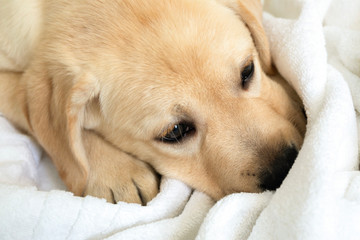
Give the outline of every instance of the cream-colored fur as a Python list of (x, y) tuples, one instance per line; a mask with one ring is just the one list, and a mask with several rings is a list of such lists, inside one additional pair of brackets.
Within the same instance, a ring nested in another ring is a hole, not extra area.
[(33, 53), (39, 37), (42, 19), (42, 4), (40, 0), (20, 1), (22, 0), (0, 0), (0, 14), (1, 18), (0, 25), (0, 70), (23, 71), (26, 67)]
[[(66, 0), (33, 0), (26, 3), (16, 1), (3, 5), (1, 20), (13, 11), (12, 17), (0, 25), (1, 38), (0, 77), (0, 110), (20, 128), (35, 137), (51, 157), (67, 187), (77, 195), (92, 195), (105, 198), (110, 202), (123, 201), (145, 203), (154, 197), (158, 190), (158, 174), (179, 179), (217, 199), (229, 193), (242, 191), (255, 192), (263, 190), (265, 175), (276, 178), (273, 164), (294, 160), (295, 155), (287, 152), (300, 149), (305, 129), (305, 118), (302, 112), (302, 105), (297, 95), (272, 67), (269, 47), (261, 23), (261, 2), (250, 0), (161, 0), (151, 1), (129, 0), (95, 1), (85, 0), (74, 1)], [(195, 128), (178, 142), (171, 143), (165, 142), (163, 137), (172, 132), (173, 128), (179, 124), (190, 125)], [(247, 88), (242, 85), (242, 73), (250, 63), (254, 63), (254, 73)], [(16, 26), (19, 35), (15, 34), (9, 26)]]

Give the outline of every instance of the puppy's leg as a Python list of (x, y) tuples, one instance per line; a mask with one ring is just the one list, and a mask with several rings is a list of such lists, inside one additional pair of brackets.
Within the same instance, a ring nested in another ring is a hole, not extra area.
[(82, 135), (87, 156), (90, 167), (88, 182), (84, 194), (104, 198), (108, 201), (115, 203), (119, 201), (138, 203), (144, 205), (156, 196), (159, 190), (159, 175), (147, 164), (123, 152), (115, 147), (105, 140), (99, 135), (91, 131), (83, 131)]
[(24, 84), (22, 81), (22, 73), (8, 72), (4, 72), (0, 71), (0, 111), (10, 120), (23, 130), (29, 131), (28, 116), (27, 106), (26, 101), (26, 93)]
[[(67, 144), (59, 144), (66, 142), (67, 137), (62, 135), (63, 131), (54, 132), (50, 129), (46, 132), (40, 132), (33, 133), (29, 123), (28, 107), (25, 83), (21, 73), (5, 72), (0, 72), (0, 111), (10, 120), (23, 130), (42, 139), (41, 143), (52, 156), (54, 162), (58, 169), (61, 176), (70, 190), (79, 195), (83, 194), (103, 197), (110, 202), (124, 201), (145, 204), (158, 194), (159, 177), (149, 165), (117, 149), (99, 136), (89, 131), (83, 131), (83, 137), (85, 152), (88, 158), (90, 169), (85, 191), (82, 190), (82, 182), (87, 180), (82, 178), (71, 150), (67, 148)], [(45, 139), (42, 135), (47, 135)]]

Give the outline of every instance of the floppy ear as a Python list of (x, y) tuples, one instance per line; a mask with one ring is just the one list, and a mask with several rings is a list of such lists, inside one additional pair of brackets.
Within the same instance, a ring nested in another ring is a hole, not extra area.
[(262, 24), (262, 6), (260, 0), (217, 0), (221, 3), (235, 11), (241, 18), (249, 29), (260, 58), (262, 69), (263, 67), (264, 72), (270, 75), (274, 73), (274, 70), (272, 64), (269, 43)]
[(87, 109), (89, 105), (97, 98), (100, 91), (99, 85), (97, 81), (94, 77), (89, 74), (82, 74), (75, 82), (74, 86), (71, 88), (70, 93), (66, 105), (66, 110), (67, 132), (69, 143), (70, 148), (76, 160), (82, 175), (87, 179), (89, 175), (89, 164), (84, 146), (82, 134), (83, 129), (88, 125), (96, 126), (98, 118), (97, 120), (95, 117), (89, 117)]

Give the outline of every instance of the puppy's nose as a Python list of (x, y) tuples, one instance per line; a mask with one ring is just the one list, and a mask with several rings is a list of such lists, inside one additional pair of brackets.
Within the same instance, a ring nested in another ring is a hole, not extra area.
[(271, 164), (271, 166), (260, 175), (260, 188), (264, 190), (274, 190), (278, 188), (280, 186), (287, 175), (295, 160), (298, 154), (297, 150), (294, 146), (290, 146), (283, 149)]

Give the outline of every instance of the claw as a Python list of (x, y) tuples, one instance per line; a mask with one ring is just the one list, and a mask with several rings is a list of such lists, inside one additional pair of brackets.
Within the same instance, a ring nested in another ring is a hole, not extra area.
[(116, 204), (117, 203), (115, 199), (114, 193), (112, 189), (110, 189), (112, 199), (112, 203)]
[(137, 192), (141, 202), (141, 205), (144, 206), (146, 205), (146, 202), (143, 197), (141, 193), (140, 189), (135, 181), (132, 179), (132, 181), (135, 186), (137, 190)]

